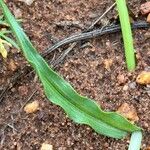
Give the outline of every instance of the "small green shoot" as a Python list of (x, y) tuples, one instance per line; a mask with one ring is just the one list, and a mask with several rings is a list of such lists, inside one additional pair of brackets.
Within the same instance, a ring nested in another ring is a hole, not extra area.
[(131, 138), (129, 148), (128, 150), (140, 150), (142, 138), (142, 132), (140, 131), (135, 131), (137, 132), (133, 132)]
[(121, 26), (123, 37), (124, 44), (125, 50), (125, 55), (126, 59), (127, 67), (129, 71), (133, 71), (134, 70), (136, 65), (135, 62), (135, 53), (133, 44), (133, 40), (132, 36), (131, 27), (129, 19), (129, 16), (126, 4), (126, 0), (116, 0), (117, 6), (118, 11), (120, 20)]
[(18, 45), (16, 43), (12, 38), (8, 37), (12, 32), (9, 30), (9, 25), (4, 18), (4, 16), (0, 16), (0, 52), (3, 57), (3, 58), (7, 58), (7, 51), (5, 47), (5, 44), (9, 46), (10, 47), (14, 46), (15, 48), (19, 49)]

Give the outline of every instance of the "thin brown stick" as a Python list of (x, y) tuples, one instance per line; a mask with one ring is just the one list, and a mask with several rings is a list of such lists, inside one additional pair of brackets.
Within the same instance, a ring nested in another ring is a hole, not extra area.
[(36, 93), (37, 91), (37, 89), (33, 91), (31, 95), (30, 95), (26, 101), (21, 107), (18, 112), (21, 112), (24, 107), (33, 97)]
[(70, 46), (58, 57), (55, 61), (51, 63), (52, 67), (55, 68), (56, 66), (57, 65), (64, 60), (64, 59), (71, 50), (73, 50), (73, 49), (77, 44), (77, 42), (75, 42), (70, 45), (72, 46)]
[(10, 88), (13, 87), (13, 86), (23, 73), (21, 72), (14, 77), (12, 79), (10, 82), (11, 83), (8, 83), (0, 95), (0, 103), (1, 103), (5, 95)]
[(89, 30), (91, 30), (103, 17), (113, 8), (115, 8), (113, 7), (117, 4), (115, 3), (113, 3), (100, 17), (97, 17), (99, 18), (95, 20), (88, 29)]

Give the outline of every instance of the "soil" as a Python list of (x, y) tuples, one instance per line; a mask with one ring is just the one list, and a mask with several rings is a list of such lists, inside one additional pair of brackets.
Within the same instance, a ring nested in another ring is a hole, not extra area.
[[(28, 65), (21, 52), (19, 52), (15, 49), (10, 49), (7, 60), (3, 60), (0, 56), (0, 86), (1, 93), (9, 82), (11, 87), (6, 93), (3, 100), (0, 104), (0, 150), (39, 150), (43, 142), (46, 142), (52, 145), (54, 150), (127, 150), (130, 137), (129, 135), (124, 139), (118, 140), (100, 135), (96, 133), (89, 127), (85, 125), (80, 125), (73, 122), (69, 119), (61, 108), (48, 101), (44, 94), (43, 89), (36, 75), (32, 74), (28, 76), (22, 76), (14, 85), (10, 83), (11, 81), (18, 73), (23, 72), (23, 68)], [(85, 95), (95, 100), (104, 110), (111, 111), (115, 111), (125, 102), (131, 105), (133, 105), (137, 112), (139, 120), (136, 124), (143, 128), (143, 134), (142, 149), (144, 150), (150, 146), (150, 86), (141, 86), (135, 82), (137, 75), (144, 70), (150, 70), (150, 50), (149, 45), (150, 41), (149, 36), (150, 29), (144, 30), (137, 30), (133, 32), (134, 36), (134, 43), (137, 54), (137, 69), (133, 73), (127, 71), (124, 56), (122, 38), (120, 33), (100, 37), (100, 38), (91, 40), (83, 47), (81, 43), (69, 53), (63, 62), (57, 66), (55, 70), (73, 85), (73, 86), (80, 94)], [(58, 40), (62, 39), (74, 33), (80, 32), (87, 27), (115, 1), (108, 0), (84, 0), (80, 1), (76, 0), (35, 0), (31, 6), (28, 6), (24, 3), (17, 0), (6, 0), (9, 7), (14, 13), (17, 11), (21, 13), (22, 24), (26, 32), (39, 52), (41, 52)], [(35, 113), (27, 114), (21, 109), (28, 100), (32, 101), (36, 100), (40, 102), (40, 109)], [(140, 0), (131, 0), (129, 3), (129, 7), (135, 15), (137, 20), (140, 18), (145, 19), (145, 17), (141, 17), (139, 10), (140, 4), (145, 1)], [(99, 26), (104, 24), (109, 23), (117, 17), (116, 9), (112, 9), (104, 18)], [(113, 62), (111, 66), (107, 68), (104, 64), (107, 59)], [(124, 76), (125, 79), (121, 84), (117, 77), (119, 75)], [(52, 56), (60, 54), (63, 49), (61, 48), (60, 50), (50, 55)], [(29, 99), (30, 95), (36, 90), (36, 93)], [(126, 85), (127, 89), (124, 88)]]

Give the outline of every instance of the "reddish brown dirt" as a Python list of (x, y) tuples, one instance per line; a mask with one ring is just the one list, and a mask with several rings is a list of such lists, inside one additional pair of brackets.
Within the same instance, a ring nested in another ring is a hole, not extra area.
[[(138, 56), (137, 70), (132, 73), (127, 72), (126, 66), (124, 61), (123, 46), (120, 33), (101, 37), (101, 38), (90, 41), (91, 47), (80, 48), (80, 45), (74, 49), (71, 53), (69, 53), (64, 62), (55, 69), (67, 80), (73, 85), (78, 92), (96, 100), (99, 105), (105, 110), (112, 111), (116, 111), (120, 105), (125, 102), (135, 107), (139, 117), (138, 125), (143, 128), (143, 135), (142, 148), (143, 150), (150, 145), (150, 87), (146, 86), (141, 86), (135, 83), (135, 80), (140, 71), (149, 70), (150, 63), (149, 32), (150, 30), (139, 30), (134, 32), (134, 40), (135, 46)], [(1, 142), (0, 149), (5, 150), (38, 150), (43, 142), (47, 142), (53, 145), (54, 149), (59, 150), (127, 150), (129, 140), (129, 136), (122, 140), (118, 140), (105, 137), (96, 133), (90, 128), (84, 125), (79, 125), (73, 122), (67, 117), (62, 109), (48, 101), (43, 92), (42, 87), (34, 75), (27, 76), (29, 77), (24, 76), (7, 92), (3, 100), (0, 104), (0, 140)], [(81, 28), (74, 26), (70, 26), (58, 27), (56, 24), (62, 21), (79, 21), (79, 25), (84, 29), (109, 7), (113, 2), (109, 0), (105, 1), (93, 0), (84, 0), (80, 1), (76, 0), (58, 0), (54, 1), (46, 0), (36, 0), (30, 7), (17, 0), (12, 1), (7, 1), (7, 3), (14, 13), (18, 8), (22, 13), (23, 27), (35, 46), (39, 51), (43, 51), (47, 46), (53, 43), (49, 40), (51, 35), (58, 40), (71, 34), (81, 31)], [(23, 67), (27, 64), (22, 54), (13, 49), (8, 54), (8, 60), (3, 60), (0, 56), (0, 71), (1, 83), (0, 91), (2, 91), (14, 76), (21, 71)], [(33, 114), (27, 114), (21, 109), (21, 112), (17, 112), (19, 111), (36, 88), (37, 91), (30, 101), (37, 100), (40, 102), (40, 110)], [(140, 1), (135, 0), (131, 0), (129, 6), (135, 15), (139, 14)], [(105, 69), (104, 64), (104, 59), (112, 59), (113, 61), (112, 65), (109, 70)], [(105, 19), (103, 21), (112, 19), (116, 13), (114, 10), (107, 14)], [(116, 77), (121, 74), (127, 79), (122, 83), (121, 85)], [(122, 90), (125, 85), (129, 86), (127, 90)], [(13, 59), (15, 66), (11, 65)]]

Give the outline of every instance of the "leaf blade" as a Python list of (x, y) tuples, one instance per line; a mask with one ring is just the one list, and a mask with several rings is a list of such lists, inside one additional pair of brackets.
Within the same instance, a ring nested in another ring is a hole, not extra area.
[(17, 49), (19, 49), (19, 48), (15, 41), (8, 37), (3, 34), (0, 33), (0, 36), (6, 40), (6, 41), (12, 45)]
[(124, 137), (127, 133), (127, 132), (131, 132), (135, 131), (140, 130), (140, 128), (132, 124), (124, 118), (118, 114), (113, 112), (106, 112), (102, 111), (96, 103), (90, 99), (81, 96), (73, 89), (71, 85), (67, 82), (51, 69), (42, 57), (38, 54), (28, 38), (16, 21), (14, 17), (12, 15), (7, 7), (2, 0), (0, 0), (0, 5), (2, 6), (3, 12), (9, 24), (15, 35), (26, 58), (31, 64), (34, 68), (39, 76), (40, 79), (43, 84), (46, 95), (50, 101), (51, 100), (54, 103), (62, 107), (71, 119), (78, 123), (81, 123), (89, 125), (99, 133), (100, 133), (107, 136), (115, 138), (120, 138)]

